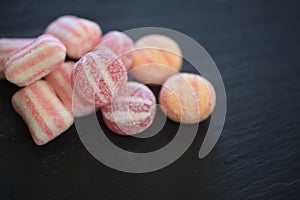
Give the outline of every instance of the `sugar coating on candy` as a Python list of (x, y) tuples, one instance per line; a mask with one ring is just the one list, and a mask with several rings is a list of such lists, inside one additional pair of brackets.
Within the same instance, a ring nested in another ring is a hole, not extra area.
[(131, 69), (132, 63), (132, 55), (129, 51), (133, 50), (134, 46), (132, 39), (124, 33), (117, 31), (110, 31), (103, 36), (101, 40), (101, 43), (96, 46), (93, 50), (93, 51), (100, 50), (109, 50), (113, 52), (114, 54), (118, 56), (125, 65), (127, 70)]
[(52, 86), (59, 97), (67, 109), (68, 110), (73, 113), (74, 117), (81, 117), (90, 114), (95, 111), (95, 106), (82, 98), (81, 98), (77, 96), (79, 95), (73, 94), (71, 75), (75, 62), (70, 61), (65, 63), (60, 67), (46, 76), (45, 78), (48, 83)]
[(7, 80), (19, 86), (26, 86), (40, 79), (46, 75), (60, 66), (64, 62), (66, 55), (66, 50), (63, 44), (56, 38), (50, 35), (44, 34), (29, 44), (16, 51), (8, 56), (5, 60), (4, 71), (5, 69), (5, 76)]
[(128, 82), (124, 91), (122, 94), (114, 98), (112, 104), (105, 106), (101, 108), (103, 118), (105, 123), (109, 129), (118, 134), (125, 135), (133, 135), (141, 132), (148, 128), (152, 124), (156, 111), (156, 100), (154, 95), (150, 89), (146, 86), (142, 84), (135, 82)]
[(174, 40), (167, 36), (154, 34), (150, 34), (152, 35), (147, 35), (140, 38), (135, 42), (135, 49), (132, 54), (133, 54), (133, 65), (130, 71), (134, 78), (141, 82), (146, 83), (162, 84), (167, 78), (179, 71), (182, 65), (182, 55), (181, 50), (178, 44)]
[(177, 122), (188, 123), (197, 123), (202, 121), (209, 117), (213, 110), (215, 105), (216, 100), (216, 96), (215, 91), (213, 87), (209, 81), (199, 75), (186, 73), (179, 73), (169, 78), (164, 84), (160, 92), (159, 98), (159, 102), (163, 110), (167, 115), (171, 119)]
[(67, 16), (62, 16), (58, 18), (48, 25), (45, 31), (45, 33), (51, 34), (60, 39), (67, 49), (67, 55), (72, 58), (78, 59), (85, 54), (93, 49), (100, 41), (102, 33), (100, 26), (96, 23), (92, 21), (86, 19), (75, 17), (77, 16), (65, 15)]
[(46, 81), (40, 80), (24, 88), (15, 93), (12, 98), (12, 104), (14, 108), (24, 120), (27, 125), (32, 137), (34, 141), (37, 145), (42, 145), (50, 141), (61, 134), (71, 126), (73, 122), (73, 117), (71, 113), (67, 110), (58, 98), (55, 93), (53, 89)]
[(111, 101), (113, 96), (121, 93), (124, 89), (126, 87), (127, 77), (126, 69), (124, 65), (116, 55), (109, 51), (98, 50), (100, 51), (91, 52), (83, 56), (75, 65), (72, 73), (72, 77), (74, 92), (83, 98), (87, 101), (98, 106), (103, 106), (109, 104)]
[(9, 55), (19, 49), (27, 45), (32, 42), (33, 42), (34, 39), (28, 38), (29, 39), (21, 38), (4, 38), (0, 39), (0, 79), (3, 78), (4, 78), (4, 61), (8, 56)]

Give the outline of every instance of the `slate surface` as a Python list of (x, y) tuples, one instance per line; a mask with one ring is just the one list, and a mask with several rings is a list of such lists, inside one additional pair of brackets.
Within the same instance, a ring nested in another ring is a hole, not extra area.
[[(300, 189), (300, 126), (300, 96), (299, 71), (300, 61), (299, 57), (300, 35), (300, 1), (234, 1), (224, 0), (203, 2), (188, 0), (178, 3), (174, 1), (88, 1), (79, 0), (67, 1), (6, 1), (0, 0), (0, 37), (34, 37), (40, 35), (50, 21), (62, 14), (73, 14), (92, 19), (100, 23), (104, 32), (115, 29), (123, 30), (146, 26), (154, 26), (170, 28), (191, 36), (206, 48), (216, 63), (223, 77), (227, 92), (228, 108), (226, 123), (221, 138), (211, 153), (205, 158), (200, 160), (197, 156), (202, 140), (201, 134), (197, 136), (193, 144), (183, 156), (170, 166), (156, 172), (143, 174), (129, 174), (113, 170), (100, 163), (89, 154), (82, 144), (73, 127), (59, 138), (43, 147), (38, 147), (34, 145), (22, 120), (13, 110), (10, 104), (10, 98), (18, 88), (5, 81), (0, 81), (0, 111), (1, 115), (0, 126), (0, 199), (165, 199), (300, 199)], [(122, 137), (114, 137), (115, 142), (126, 147), (127, 140)], [(163, 139), (153, 140), (154, 146), (161, 141), (171, 140), (173, 136), (167, 133)], [(204, 132), (207, 122), (202, 124), (200, 132)], [(174, 128), (176, 124), (169, 123), (169, 127)], [(187, 65), (184, 70), (190, 70)]]

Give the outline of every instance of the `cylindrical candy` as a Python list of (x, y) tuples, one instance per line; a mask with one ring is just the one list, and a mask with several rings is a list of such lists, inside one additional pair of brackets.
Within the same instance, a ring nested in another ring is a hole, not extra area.
[(160, 92), (159, 98), (159, 102), (163, 110), (167, 115), (171, 119), (177, 122), (188, 123), (197, 123), (202, 121), (209, 117), (213, 110), (215, 105), (216, 100), (216, 96), (215, 91), (213, 87), (209, 81), (199, 75), (186, 73), (178, 73), (167, 79), (162, 88)]
[(32, 42), (33, 42), (34, 39), (28, 38), (29, 39), (17, 38), (4, 38), (0, 39), (0, 78), (3, 78), (4, 76), (4, 61), (8, 56), (8, 55), (21, 48), (27, 45)]
[(5, 76), (7, 80), (19, 86), (26, 86), (40, 79), (61, 65), (64, 61), (66, 54), (66, 50), (63, 44), (56, 38), (50, 35), (45, 34), (39, 37), (33, 42), (18, 50), (8, 56), (5, 60)]
[(122, 62), (112, 52), (99, 50), (100, 51), (91, 52), (83, 56), (75, 65), (72, 74), (74, 92), (83, 98), (91, 103), (101, 107), (110, 103), (113, 96), (120, 94), (126, 86), (127, 78), (126, 68)]
[(96, 23), (86, 19), (75, 17), (77, 16), (65, 15), (67, 16), (62, 16), (58, 18), (51, 23), (49, 25), (46, 29), (45, 33), (51, 34), (60, 39), (67, 49), (67, 55), (72, 58), (78, 59), (85, 54), (93, 49), (100, 41), (101, 36), (102, 32), (100, 26)]
[(117, 31), (111, 31), (107, 33), (103, 36), (103, 37), (100, 44), (97, 45), (93, 50), (93, 51), (100, 50), (109, 50), (113, 52), (114, 54), (118, 56), (125, 65), (127, 70), (131, 69), (132, 63), (132, 57), (131, 50), (133, 50), (134, 46), (132, 39), (124, 33)]
[(164, 82), (167, 78), (179, 71), (182, 65), (182, 55), (181, 50), (179, 46), (175, 41), (168, 37), (163, 35), (151, 34), (152, 35), (147, 35), (140, 38), (135, 42), (135, 48), (133, 52), (133, 63), (132, 67), (130, 71), (134, 78), (141, 82), (146, 83), (160, 84)]
[(59, 97), (60, 98), (67, 109), (74, 114), (75, 117), (79, 117), (87, 115), (95, 111), (95, 106), (92, 104), (79, 97), (75, 94), (73, 94), (71, 75), (75, 62), (70, 61), (65, 63), (60, 67), (56, 70), (52, 72), (45, 77), (46, 81), (52, 86)]
[(156, 111), (156, 100), (154, 95), (150, 89), (146, 86), (142, 84), (135, 82), (128, 82), (124, 92), (113, 100), (112, 104), (105, 106), (101, 108), (103, 118), (105, 123), (109, 129), (116, 133), (123, 135), (133, 135), (141, 132), (148, 128), (152, 124)]
[(46, 81), (40, 80), (24, 88), (15, 93), (12, 98), (12, 104), (14, 108), (20, 115), (24, 120), (27, 125), (30, 132), (34, 141), (38, 145), (42, 145), (48, 142), (56, 137), (62, 133), (66, 130), (72, 125), (73, 121), (73, 117), (71, 113), (67, 110), (58, 98), (55, 93), (53, 89)]

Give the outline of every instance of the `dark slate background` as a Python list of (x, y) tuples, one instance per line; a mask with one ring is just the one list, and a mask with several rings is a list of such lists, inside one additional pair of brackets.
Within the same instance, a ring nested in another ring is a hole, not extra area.
[[(227, 92), (228, 108), (226, 123), (221, 138), (211, 153), (205, 158), (200, 160), (197, 156), (202, 139), (200, 135), (184, 155), (170, 166), (156, 172), (144, 174), (131, 174), (119, 172), (102, 165), (90, 155), (81, 143), (74, 127), (54, 141), (43, 147), (34, 146), (23, 120), (13, 111), (9, 99), (18, 88), (5, 81), (0, 81), (0, 163), (0, 199), (143, 199), (147, 200), (162, 199), (300, 199), (300, 193), (300, 110), (299, 57), (300, 35), (300, 1), (236, 1), (224, 0), (201, 2), (197, 0), (187, 0), (176, 4), (174, 0), (146, 1), (133, 0), (103, 1), (80, 0), (64, 1), (53, 0), (49, 1), (6, 1), (0, 0), (0, 37), (35, 37), (41, 34), (50, 21), (62, 14), (73, 14), (92, 19), (100, 23), (104, 32), (115, 29), (126, 30), (137, 27), (152, 26), (164, 27), (174, 29), (190, 36), (204, 46), (216, 63), (223, 77)], [(127, 139), (116, 137), (117, 142), (124, 143)]]

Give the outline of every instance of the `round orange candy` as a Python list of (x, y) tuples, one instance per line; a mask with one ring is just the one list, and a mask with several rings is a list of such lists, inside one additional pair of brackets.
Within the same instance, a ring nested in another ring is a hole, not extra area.
[(196, 123), (203, 121), (209, 117), (213, 110), (216, 102), (216, 94), (214, 89), (211, 83), (207, 80), (199, 75), (186, 73), (179, 73), (174, 75), (167, 79), (162, 88), (160, 92), (159, 98), (159, 102), (161, 106), (164, 113), (172, 120), (178, 122), (185, 123), (189, 124)]
[(140, 38), (136, 41), (134, 51), (132, 52), (133, 58), (133, 64), (130, 72), (135, 79), (141, 82), (146, 83), (160, 84), (164, 82), (167, 78), (179, 71), (182, 65), (182, 53), (180, 48), (178, 44), (174, 40), (167, 36), (155, 34), (150, 34), (152, 35), (147, 35)]

